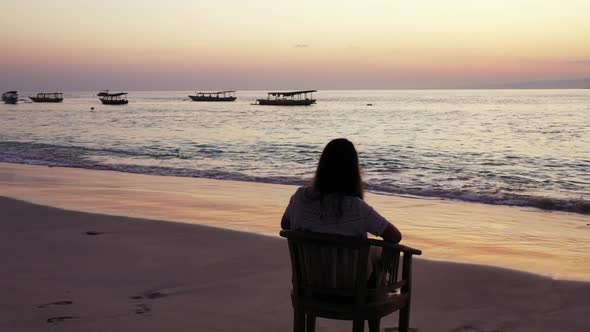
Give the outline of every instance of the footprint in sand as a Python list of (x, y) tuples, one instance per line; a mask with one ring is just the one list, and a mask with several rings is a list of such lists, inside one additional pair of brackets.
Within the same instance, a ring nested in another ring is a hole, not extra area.
[(451, 330), (451, 332), (502, 332), (502, 331), (494, 329), (494, 330), (487, 331), (471, 325), (462, 325), (464, 326), (460, 326)]
[(136, 314), (140, 314), (149, 313), (151, 310), (148, 306), (142, 303), (135, 306), (138, 308), (135, 311)]
[[(162, 298), (168, 296), (167, 294), (159, 292), (150, 292), (143, 295), (141, 295), (131, 296), (130, 299), (135, 300), (140, 300), (147, 299), (152, 300)], [(152, 310), (149, 306), (144, 303), (140, 303), (136, 305), (136, 307), (135, 314), (143, 314), (148, 313)]]
[(105, 234), (109, 234), (106, 232), (92, 231), (88, 231), (84, 233), (87, 235), (92, 236), (96, 236)]
[(60, 323), (66, 320), (74, 319), (78, 319), (80, 317), (70, 316), (58, 316), (56, 317), (52, 317), (47, 319), (47, 323), (56, 324)]
[(50, 306), (59, 305), (69, 305), (73, 303), (72, 301), (66, 300), (64, 301), (59, 301), (43, 304), (37, 306), (37, 308), (45, 308)]
[(143, 295), (140, 295), (132, 296), (129, 298), (135, 300), (146, 299), (150, 299), (150, 300), (167, 297), (169, 295), (164, 293), (158, 292), (151, 292)]
[(462, 325), (464, 326), (460, 326), (451, 330), (451, 332), (483, 332), (483, 331), (476, 327), (469, 325)]
[(146, 295), (146, 298), (151, 299), (155, 299), (162, 298), (168, 296), (167, 294), (159, 292), (153, 292)]

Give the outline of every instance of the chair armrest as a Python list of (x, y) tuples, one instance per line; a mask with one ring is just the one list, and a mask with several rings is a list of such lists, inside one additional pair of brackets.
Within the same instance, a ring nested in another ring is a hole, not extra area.
[(404, 254), (421, 255), (422, 251), (421, 250), (402, 245), (388, 242), (382, 240), (370, 239), (365, 240), (371, 245), (385, 248), (389, 248), (403, 252)]
[(372, 245), (385, 248), (389, 248), (405, 253), (403, 254), (417, 255), (421, 255), (423, 251), (406, 246), (375, 239), (368, 239), (350, 236), (346, 236), (335, 234), (316, 233), (304, 231), (282, 230), (279, 233), (280, 236), (288, 239), (294, 239), (299, 240), (304, 239), (308, 241), (317, 241), (326, 243), (330, 242), (340, 244), (355, 245), (359, 243)]

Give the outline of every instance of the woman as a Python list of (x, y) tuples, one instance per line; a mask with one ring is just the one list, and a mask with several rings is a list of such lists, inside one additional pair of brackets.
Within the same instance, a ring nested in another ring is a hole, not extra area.
[(363, 200), (363, 191), (357, 151), (352, 143), (346, 139), (341, 138), (333, 140), (327, 144), (323, 151), (311, 186), (305, 186), (298, 189), (292, 197), (281, 221), (281, 227), (285, 230), (304, 230), (314, 232), (366, 237), (368, 233), (381, 237), (386, 241), (394, 243), (400, 242), (402, 237), (400, 231), (377, 212)]
[[(399, 230), (378, 213), (363, 200), (363, 192), (357, 151), (352, 143), (345, 139), (335, 139), (328, 143), (322, 153), (312, 185), (299, 188), (292, 197), (281, 220), (281, 227), (285, 230), (304, 230), (314, 232), (366, 237), (368, 233), (381, 237), (386, 241), (394, 243), (400, 242), (402, 236)], [(383, 282), (385, 275), (380, 269), (381, 252), (379, 247), (371, 247), (371, 260), (368, 285), (372, 287)], [(380, 319), (369, 320), (369, 331), (379, 331)], [(376, 295), (376, 297), (385, 296), (384, 292)]]

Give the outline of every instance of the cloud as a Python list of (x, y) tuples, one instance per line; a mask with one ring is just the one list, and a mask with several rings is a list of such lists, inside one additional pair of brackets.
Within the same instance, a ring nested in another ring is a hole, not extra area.
[(308, 48), (311, 46), (308, 44), (297, 44), (293, 45), (293, 48)]

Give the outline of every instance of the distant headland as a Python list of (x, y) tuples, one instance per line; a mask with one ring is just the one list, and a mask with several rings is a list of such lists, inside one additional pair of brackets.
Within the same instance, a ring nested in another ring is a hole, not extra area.
[(499, 84), (494, 84), (470, 87), (470, 88), (493, 89), (590, 89), (590, 78), (584, 78), (580, 79), (551, 80), (528, 81), (524, 82), (507, 83)]

